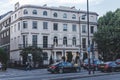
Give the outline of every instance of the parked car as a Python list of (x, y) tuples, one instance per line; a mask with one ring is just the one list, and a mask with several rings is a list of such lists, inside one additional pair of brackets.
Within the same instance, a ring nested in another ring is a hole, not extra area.
[[(94, 68), (94, 70), (99, 70), (98, 66), (103, 63), (105, 63), (103, 61), (96, 59), (94, 59), (94, 60), (94, 64), (92, 59), (91, 58), (90, 61), (90, 67)], [(88, 59), (85, 59), (83, 64), (83, 68), (86, 69), (90, 68), (89, 67)]]
[(119, 71), (120, 69), (120, 64), (116, 64), (116, 62), (114, 61), (110, 61), (103, 64), (100, 64), (99, 67), (100, 71), (103, 72), (110, 72)]
[(120, 59), (116, 59), (116, 61), (114, 61), (118, 64), (120, 64)]
[(52, 73), (58, 73), (71, 72), (79, 72), (80, 70), (79, 66), (76, 66), (71, 63), (67, 62), (57, 62), (57, 63), (50, 65), (47, 70)]

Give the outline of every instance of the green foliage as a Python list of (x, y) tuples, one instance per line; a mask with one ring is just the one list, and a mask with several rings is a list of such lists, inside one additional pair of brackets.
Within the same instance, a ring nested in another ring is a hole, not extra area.
[[(114, 60), (116, 58), (116, 54), (117, 56), (120, 52), (120, 47), (119, 49), (120, 45), (120, 9), (118, 9), (114, 12), (110, 12), (112, 11), (107, 12), (105, 16), (104, 14), (104, 16), (99, 18), (98, 23), (98, 30), (94, 35), (94, 40), (96, 41), (99, 53), (101, 53), (105, 61), (106, 60)], [(120, 56), (119, 57), (120, 59)]]
[(32, 54), (33, 58), (34, 63), (35, 62), (39, 62), (43, 61), (43, 53), (41, 48), (33, 47), (26, 47), (28, 48), (24, 48), (21, 53), (22, 57), (23, 55), (23, 59), (24, 61), (22, 62), (26, 62), (27, 61), (27, 57), (29, 53)]
[(73, 57), (73, 56), (71, 52), (68, 52), (67, 55), (67, 62), (71, 62)]
[(5, 52), (1, 47), (0, 49), (0, 61), (5, 64), (7, 64), (8, 58), (7, 52), (6, 54)]

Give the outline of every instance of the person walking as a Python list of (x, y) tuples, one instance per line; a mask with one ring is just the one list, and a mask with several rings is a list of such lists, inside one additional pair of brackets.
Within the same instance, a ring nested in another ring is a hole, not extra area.
[(29, 70), (31, 70), (31, 67), (30, 62), (26, 62), (26, 71)]
[(2, 70), (2, 63), (0, 61), (0, 70)]

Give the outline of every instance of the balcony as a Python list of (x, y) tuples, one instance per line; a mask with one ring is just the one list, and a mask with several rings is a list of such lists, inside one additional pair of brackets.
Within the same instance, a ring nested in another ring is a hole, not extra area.
[(40, 48), (47, 49), (60, 48), (79, 48), (79, 46), (77, 45), (64, 45), (60, 44), (62, 45), (58, 44), (60, 45), (47, 44), (36, 44), (38, 45), (27, 44), (23, 45), (25, 44), (20, 44), (18, 45), (19, 49), (23, 49), (31, 46)]
[(23, 49), (31, 46), (34, 47), (36, 47), (46, 49), (47, 48), (48, 49), (52, 49), (52, 45), (50, 44), (45, 45), (41, 44), (34, 45), (30, 44), (20, 44), (18, 45), (19, 49)]

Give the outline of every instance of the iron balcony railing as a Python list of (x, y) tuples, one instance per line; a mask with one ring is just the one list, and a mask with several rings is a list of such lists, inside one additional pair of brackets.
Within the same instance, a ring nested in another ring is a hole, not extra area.
[(19, 49), (23, 49), (27, 47), (34, 46), (32, 47), (37, 47), (47, 49), (60, 48), (79, 48), (79, 46), (77, 45), (64, 45), (60, 44), (62, 45), (58, 44), (60, 45), (47, 44), (38, 44), (34, 45), (30, 44), (20, 44), (18, 45)]

